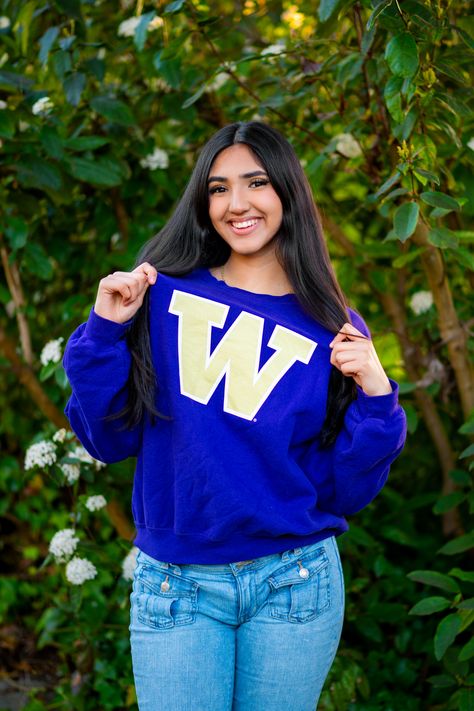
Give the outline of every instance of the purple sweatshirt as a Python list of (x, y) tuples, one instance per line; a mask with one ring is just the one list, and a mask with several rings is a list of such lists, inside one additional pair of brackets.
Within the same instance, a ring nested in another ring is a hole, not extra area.
[[(135, 429), (117, 432), (121, 420), (103, 422), (103, 416), (121, 409), (126, 402), (126, 387), (132, 359), (124, 338), (131, 321), (119, 324), (97, 315), (92, 307), (88, 320), (79, 326), (69, 338), (62, 361), (73, 391), (64, 411), (77, 437), (92, 456), (106, 463), (137, 457), (132, 496), (132, 511), (137, 531), (135, 544), (152, 557), (174, 563), (218, 564), (250, 559), (313, 543), (348, 530), (345, 516), (356, 513), (372, 501), (386, 481), (390, 466), (403, 448), (406, 436), (406, 415), (398, 401), (398, 384), (390, 378), (392, 393), (370, 397), (357, 385), (357, 397), (349, 406), (337, 440), (328, 450), (319, 448), (317, 438), (325, 418), (333, 334), (303, 311), (294, 294), (275, 296), (250, 292), (227, 284), (213, 276), (206, 268), (199, 268), (179, 278), (159, 273), (156, 283), (148, 287), (151, 349), (158, 385), (155, 402), (158, 410), (170, 419), (158, 418), (152, 427), (148, 415)], [(366, 335), (371, 336), (362, 317), (350, 308), (351, 323)]]

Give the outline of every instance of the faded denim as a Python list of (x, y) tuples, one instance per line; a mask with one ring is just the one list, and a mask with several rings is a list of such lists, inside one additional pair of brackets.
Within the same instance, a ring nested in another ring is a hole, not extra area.
[(344, 609), (344, 584), (339, 554), (335, 536), (316, 543), (251, 560), (221, 565), (175, 564), (157, 560), (139, 550), (130, 599), (130, 635), (134, 678), (140, 711), (303, 711), (315, 711), (323, 685), (336, 653), (342, 629)]

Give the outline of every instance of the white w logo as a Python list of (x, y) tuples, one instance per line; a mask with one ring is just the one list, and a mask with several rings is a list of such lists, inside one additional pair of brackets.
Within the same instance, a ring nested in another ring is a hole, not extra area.
[(181, 393), (206, 405), (221, 380), (225, 375), (224, 411), (249, 420), (253, 418), (279, 381), (296, 361), (308, 363), (318, 343), (277, 324), (267, 344), (276, 351), (258, 371), (262, 342), (264, 319), (243, 310), (211, 354), (211, 330), (213, 326), (220, 328), (224, 326), (229, 309), (227, 305), (188, 293), (174, 290), (168, 312), (179, 316), (179, 368)]

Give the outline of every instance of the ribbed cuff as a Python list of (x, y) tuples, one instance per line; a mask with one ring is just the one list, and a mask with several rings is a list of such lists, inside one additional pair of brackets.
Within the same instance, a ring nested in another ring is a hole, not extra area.
[(398, 401), (399, 387), (397, 382), (390, 378), (389, 379), (392, 388), (392, 392), (381, 395), (368, 395), (357, 384), (357, 398), (356, 400), (358, 408), (362, 416), (379, 416), (387, 418), (393, 415), (398, 406)]
[(98, 315), (92, 306), (83, 334), (89, 339), (112, 345), (124, 337), (133, 319), (131, 319), (121, 324)]

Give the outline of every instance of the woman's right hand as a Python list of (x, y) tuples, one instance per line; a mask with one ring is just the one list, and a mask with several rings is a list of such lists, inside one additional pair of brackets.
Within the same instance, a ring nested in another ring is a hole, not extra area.
[(150, 263), (144, 262), (131, 272), (116, 271), (100, 280), (94, 310), (96, 314), (102, 317), (119, 323), (123, 323), (132, 318), (141, 306), (148, 286), (156, 282), (158, 272)]

